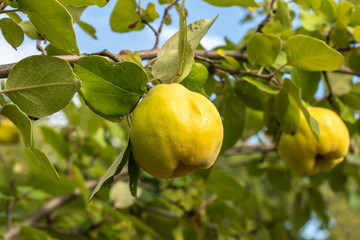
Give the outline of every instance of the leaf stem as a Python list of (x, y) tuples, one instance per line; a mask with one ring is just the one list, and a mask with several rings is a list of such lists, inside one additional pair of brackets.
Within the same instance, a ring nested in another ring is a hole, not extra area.
[(0, 14), (5, 13), (20, 12), (23, 10), (21, 9), (17, 9), (5, 10), (1, 9), (0, 12)]

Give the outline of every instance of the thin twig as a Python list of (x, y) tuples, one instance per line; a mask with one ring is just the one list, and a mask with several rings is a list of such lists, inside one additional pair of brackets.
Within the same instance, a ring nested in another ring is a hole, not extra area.
[(122, 62), (123, 60), (119, 58), (119, 57), (105, 49), (106, 50), (104, 50), (100, 52), (96, 52), (88, 55), (95, 55), (104, 56), (108, 57), (115, 62)]
[(37, 41), (36, 48), (41, 52), (42, 52), (43, 55), (47, 55), (47, 51), (41, 46), (41, 41), (44, 40), (42, 36), (39, 34)]
[(166, 20), (166, 18), (170, 10), (179, 0), (175, 0), (165, 8), (163, 17), (158, 29), (156, 32), (156, 37), (155, 44), (153, 48), (154, 49), (158, 49), (159, 41), (163, 26)]
[(24, 11), (22, 9), (18, 9), (4, 10), (1, 9), (0, 12), (0, 14), (5, 13), (19, 12)]
[(332, 87), (328, 78), (327, 72), (323, 71), (323, 75), (325, 83), (327, 87), (329, 93), (328, 94), (327, 98), (331, 106), (336, 110), (337, 110), (337, 105), (336, 107), (335, 99), (332, 89)]
[[(72, 65), (78, 60), (83, 57), (87, 56), (96, 55), (105, 56), (114, 61), (123, 61), (114, 54), (106, 50), (104, 51), (86, 54), (82, 54), (78, 56), (76, 55), (70, 55), (56, 56), (67, 61)], [(216, 51), (195, 50), (195, 57), (203, 57), (211, 59), (219, 59), (224, 58)], [(138, 51), (140, 58), (144, 60), (156, 58), (159, 51), (159, 49), (152, 49), (148, 50)], [(230, 56), (240, 61), (248, 62), (247, 54), (242, 54), (238, 51), (224, 51), (225, 55)], [(11, 64), (0, 65), (0, 78), (7, 78), (11, 70), (15, 65), (17, 63), (9, 63)]]
[(156, 31), (156, 30), (149, 22), (144, 19), (142, 14), (140, 4), (141, 6), (141, 0), (139, 0), (137, 6), (137, 12), (139, 15), (141, 22), (148, 26), (154, 33), (156, 37), (160, 34)]

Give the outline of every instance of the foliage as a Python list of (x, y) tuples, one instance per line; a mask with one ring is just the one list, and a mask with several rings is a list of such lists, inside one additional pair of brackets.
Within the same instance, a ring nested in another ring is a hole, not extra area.
[[(1, 117), (10, 119), (17, 127), (22, 136), (23, 143), (0, 147), (0, 232), (7, 239), (269, 239), (305, 239), (307, 226), (316, 226), (331, 239), (356, 239), (359, 235), (357, 214), (360, 210), (360, 134), (360, 84), (358, 78), (360, 71), (360, 2), (356, 0), (303, 0), (287, 1), (281, 0), (245, 1), (225, 0), (203, 0), (209, 4), (219, 7), (235, 6), (248, 12), (241, 25), (248, 21), (255, 25), (237, 43), (226, 40), (226, 44), (206, 52), (200, 42), (217, 18), (203, 19), (187, 24), (186, 2), (177, 0), (152, 0), (146, 7), (136, 0), (118, 0), (111, 14), (109, 24), (112, 30), (121, 34), (150, 28), (155, 34), (154, 48), (149, 51), (122, 51), (119, 55), (105, 51), (81, 56), (77, 45), (74, 28), (76, 24), (95, 39), (96, 29), (81, 20), (81, 15), (88, 8), (104, 7), (109, 0), (0, 0), (0, 29), (5, 40), (15, 49), (21, 45), (25, 36), (35, 40), (43, 55), (27, 57), (14, 65), (0, 65), (0, 76), (3, 80), (0, 95)], [(222, 116), (224, 128), (224, 140), (220, 155), (213, 168), (199, 171), (182, 178), (160, 180), (140, 171), (133, 158), (129, 138), (131, 113), (150, 88), (160, 82), (167, 83), (178, 82), (191, 89), (211, 98)], [(315, 137), (319, 135), (318, 123), (307, 111), (307, 106), (319, 106), (332, 109), (340, 115), (350, 131), (351, 143), (350, 151), (345, 160), (331, 171), (308, 177), (292, 172), (285, 167), (276, 150), (276, 145), (281, 132), (291, 133), (296, 128), (301, 110)], [(179, 32), (174, 35), (159, 49), (159, 38), (165, 25), (170, 23), (174, 14), (179, 14)], [(192, 69), (197, 64), (208, 69), (207, 79), (197, 79)], [(64, 119), (62, 124), (55, 123), (48, 116), (60, 111)], [(263, 19), (257, 26), (251, 19), (256, 17)], [(48, 44), (44, 50), (40, 43), (45, 40)], [(158, 13), (161, 7), (165, 9), (164, 14)], [(242, 26), (232, 23), (235, 29)]]

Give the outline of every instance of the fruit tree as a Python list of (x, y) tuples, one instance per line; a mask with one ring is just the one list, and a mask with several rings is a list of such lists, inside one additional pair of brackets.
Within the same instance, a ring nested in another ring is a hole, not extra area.
[[(197, 0), (203, 9), (194, 9), (193, 0), (0, 0), (1, 59), (11, 59), (3, 51), (5, 45), (21, 51), (23, 44), (30, 42), (37, 52), (14, 62), (0, 63), (0, 231), (1, 239), (220, 239), (276, 240), (297, 239), (358, 239), (360, 234), (360, 154), (360, 0)], [(85, 51), (79, 43), (79, 31), (95, 41), (108, 26), (116, 36), (127, 37), (148, 31), (151, 35), (141, 40), (146, 47), (129, 49), (109, 38), (106, 43), (116, 45), (116, 51), (110, 51), (108, 44), (101, 45), (101, 50)], [(223, 37), (223, 44), (210, 48), (204, 44), (208, 32), (219, 23), (239, 34), (238, 39)], [(101, 20), (96, 17), (85, 22), (83, 16), (89, 11), (96, 13), (109, 8), (105, 27), (98, 28), (91, 25)], [(207, 9), (215, 9), (218, 13), (207, 19), (191, 19)], [(224, 23), (224, 9), (236, 9), (239, 15)], [(169, 25), (177, 30), (166, 37)]]

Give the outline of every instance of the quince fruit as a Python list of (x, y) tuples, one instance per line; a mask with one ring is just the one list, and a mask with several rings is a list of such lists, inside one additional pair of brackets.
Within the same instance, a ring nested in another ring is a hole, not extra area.
[(313, 135), (311, 130), (302, 113), (301, 115), (299, 125), (295, 133), (288, 134), (282, 133), (278, 145), (280, 155), (287, 167), (294, 171), (302, 174), (311, 175), (323, 171), (328, 171), (338, 164), (343, 161), (344, 157), (348, 152), (350, 139), (348, 129), (340, 117), (334, 112), (328, 109), (317, 107), (308, 108), (310, 115), (318, 121), (320, 133), (318, 142)]
[(150, 174), (158, 178), (172, 178), (185, 176), (194, 171), (200, 169), (206, 169), (213, 165), (220, 151), (223, 139), (223, 127), (221, 118), (216, 108), (210, 100), (200, 94), (190, 91), (180, 84), (174, 83), (172, 84), (160, 84), (153, 87), (137, 106), (132, 114), (130, 140), (134, 158), (138, 165)]
[(4, 144), (5, 145), (10, 144), (14, 144), (19, 142), (20, 140), (20, 136), (18, 131), (15, 125), (8, 119), (2, 119), (0, 122), (0, 144)]

